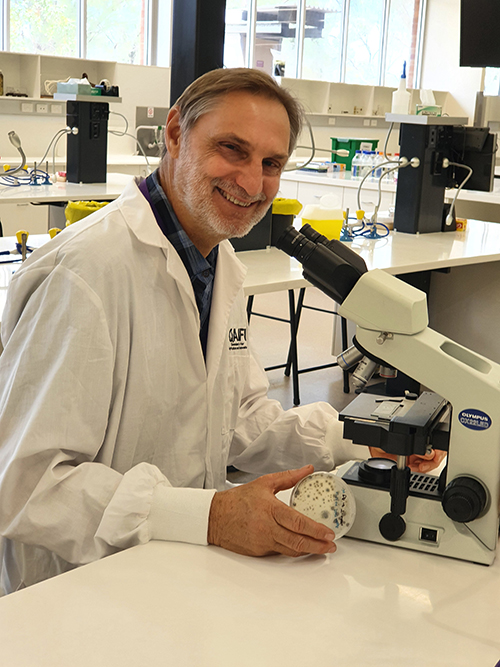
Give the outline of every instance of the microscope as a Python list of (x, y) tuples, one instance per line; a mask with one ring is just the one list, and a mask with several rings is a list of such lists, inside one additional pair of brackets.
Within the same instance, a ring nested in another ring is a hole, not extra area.
[[(398, 459), (379, 458), (346, 463), (336, 471), (350, 486), (356, 501), (356, 516), (348, 536), (419, 551), (447, 556), (483, 564), (491, 564), (495, 559), (499, 526), (500, 468), (500, 366), (429, 328), (426, 294), (379, 269), (367, 271), (364, 260), (339, 241), (327, 239), (306, 224), (299, 232), (290, 225), (275, 243), (278, 247), (302, 263), (304, 277), (339, 304), (339, 314), (357, 324), (354, 345), (343, 355), (345, 367), (360, 363), (354, 375), (358, 390), (363, 389), (374, 369), (392, 375), (397, 369), (430, 390), (419, 394), (407, 392), (400, 397), (361, 393), (340, 414), (345, 437), (355, 443), (379, 448)], [(412, 473), (407, 465), (407, 457), (428, 452), (431, 448), (448, 451), (447, 464), (440, 476)]]

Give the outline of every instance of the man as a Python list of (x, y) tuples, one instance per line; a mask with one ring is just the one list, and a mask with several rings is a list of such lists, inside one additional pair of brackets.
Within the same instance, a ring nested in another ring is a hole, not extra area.
[[(242, 287), (245, 272), (226, 238), (244, 235), (264, 214), (278, 191), (279, 178), (300, 130), (301, 112), (295, 101), (264, 74), (247, 69), (211, 71), (190, 86), (169, 113), (165, 133), (166, 151), (158, 171), (139, 184), (132, 182), (118, 200), (71, 227), (35, 253), (14, 276), (2, 322), (3, 355), (0, 359), (0, 530), (5, 539), (2, 585), (7, 592), (153, 538), (219, 545), (244, 554), (280, 553), (290, 555), (334, 552), (334, 533), (276, 500), (275, 492), (291, 487), (315, 468), (324, 470), (355, 456), (356, 449), (339, 438), (336, 412), (327, 404), (305, 406), (286, 412), (266, 396), (267, 382), (248, 344), (235, 345), (229, 332), (237, 328), (246, 342), (246, 316)], [(227, 465), (253, 473), (272, 473), (240, 487), (224, 491)]]

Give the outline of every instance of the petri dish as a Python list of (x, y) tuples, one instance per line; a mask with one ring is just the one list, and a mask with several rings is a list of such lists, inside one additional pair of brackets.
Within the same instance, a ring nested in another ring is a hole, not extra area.
[(354, 495), (344, 480), (333, 473), (323, 472), (315, 472), (299, 481), (292, 491), (289, 505), (294, 509), (314, 520), (332, 529), (336, 533), (335, 541), (346, 534), (353, 525), (356, 513), (356, 507)]

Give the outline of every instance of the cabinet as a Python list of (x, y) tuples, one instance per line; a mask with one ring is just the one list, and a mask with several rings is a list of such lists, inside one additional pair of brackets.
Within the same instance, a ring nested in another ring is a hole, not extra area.
[[(378, 200), (378, 190), (368, 189), (363, 188), (361, 192), (361, 208), (367, 212), (373, 212)], [(358, 190), (357, 188), (344, 188), (343, 209), (350, 209), (350, 215), (353, 215), (358, 208), (357, 196)], [(395, 196), (394, 192), (386, 192), (382, 191), (381, 202), (379, 209), (381, 211), (386, 211), (394, 204)]]
[[(66, 105), (53, 99), (46, 91), (44, 82), (80, 78), (85, 73), (90, 81), (95, 84), (106, 78), (114, 85), (118, 85), (123, 102), (120, 106), (120, 113), (126, 116), (130, 127), (135, 127), (135, 109), (138, 102), (149, 107), (169, 107), (170, 69), (162, 67), (134, 65), (105, 61), (60, 57), (41, 54), (30, 54), (7, 52), (0, 52), (0, 68), (4, 76), (4, 96), (0, 97), (0, 114), (20, 114), (24, 116), (37, 115), (37, 119), (66, 115)], [(25, 97), (11, 97), (8, 93), (21, 94)], [(42, 111), (36, 102), (44, 102)], [(113, 102), (113, 97), (106, 101)]]
[(331, 183), (322, 185), (321, 184), (311, 183), (299, 182), (298, 187), (298, 199), (303, 206), (310, 205), (318, 205), (322, 196), (332, 194), (338, 196), (339, 200), (339, 206), (343, 208), (343, 199), (344, 193), (342, 187)]
[(0, 219), (2, 226), (4, 236), (11, 236), (21, 229), (25, 229), (31, 234), (40, 234), (47, 233), (49, 226), (49, 207), (45, 205), (35, 205), (27, 203), (15, 204), (17, 203), (1, 203), (0, 210)]
[[(289, 90), (300, 100), (308, 114), (347, 117), (360, 117), (384, 120), (385, 114), (391, 112), (392, 100), (392, 93), (397, 89), (390, 87), (361, 85), (288, 78), (283, 77), (279, 80), (281, 85)], [(442, 106), (445, 113), (448, 93), (443, 91), (434, 91), (436, 104)], [(416, 104), (420, 102), (420, 90), (412, 88), (410, 108), (414, 109)]]

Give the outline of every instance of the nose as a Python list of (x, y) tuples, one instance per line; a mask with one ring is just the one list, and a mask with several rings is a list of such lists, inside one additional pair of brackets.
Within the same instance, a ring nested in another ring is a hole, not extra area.
[(242, 166), (236, 178), (236, 182), (251, 198), (263, 192), (263, 170), (261, 162), (257, 160), (253, 160)]

